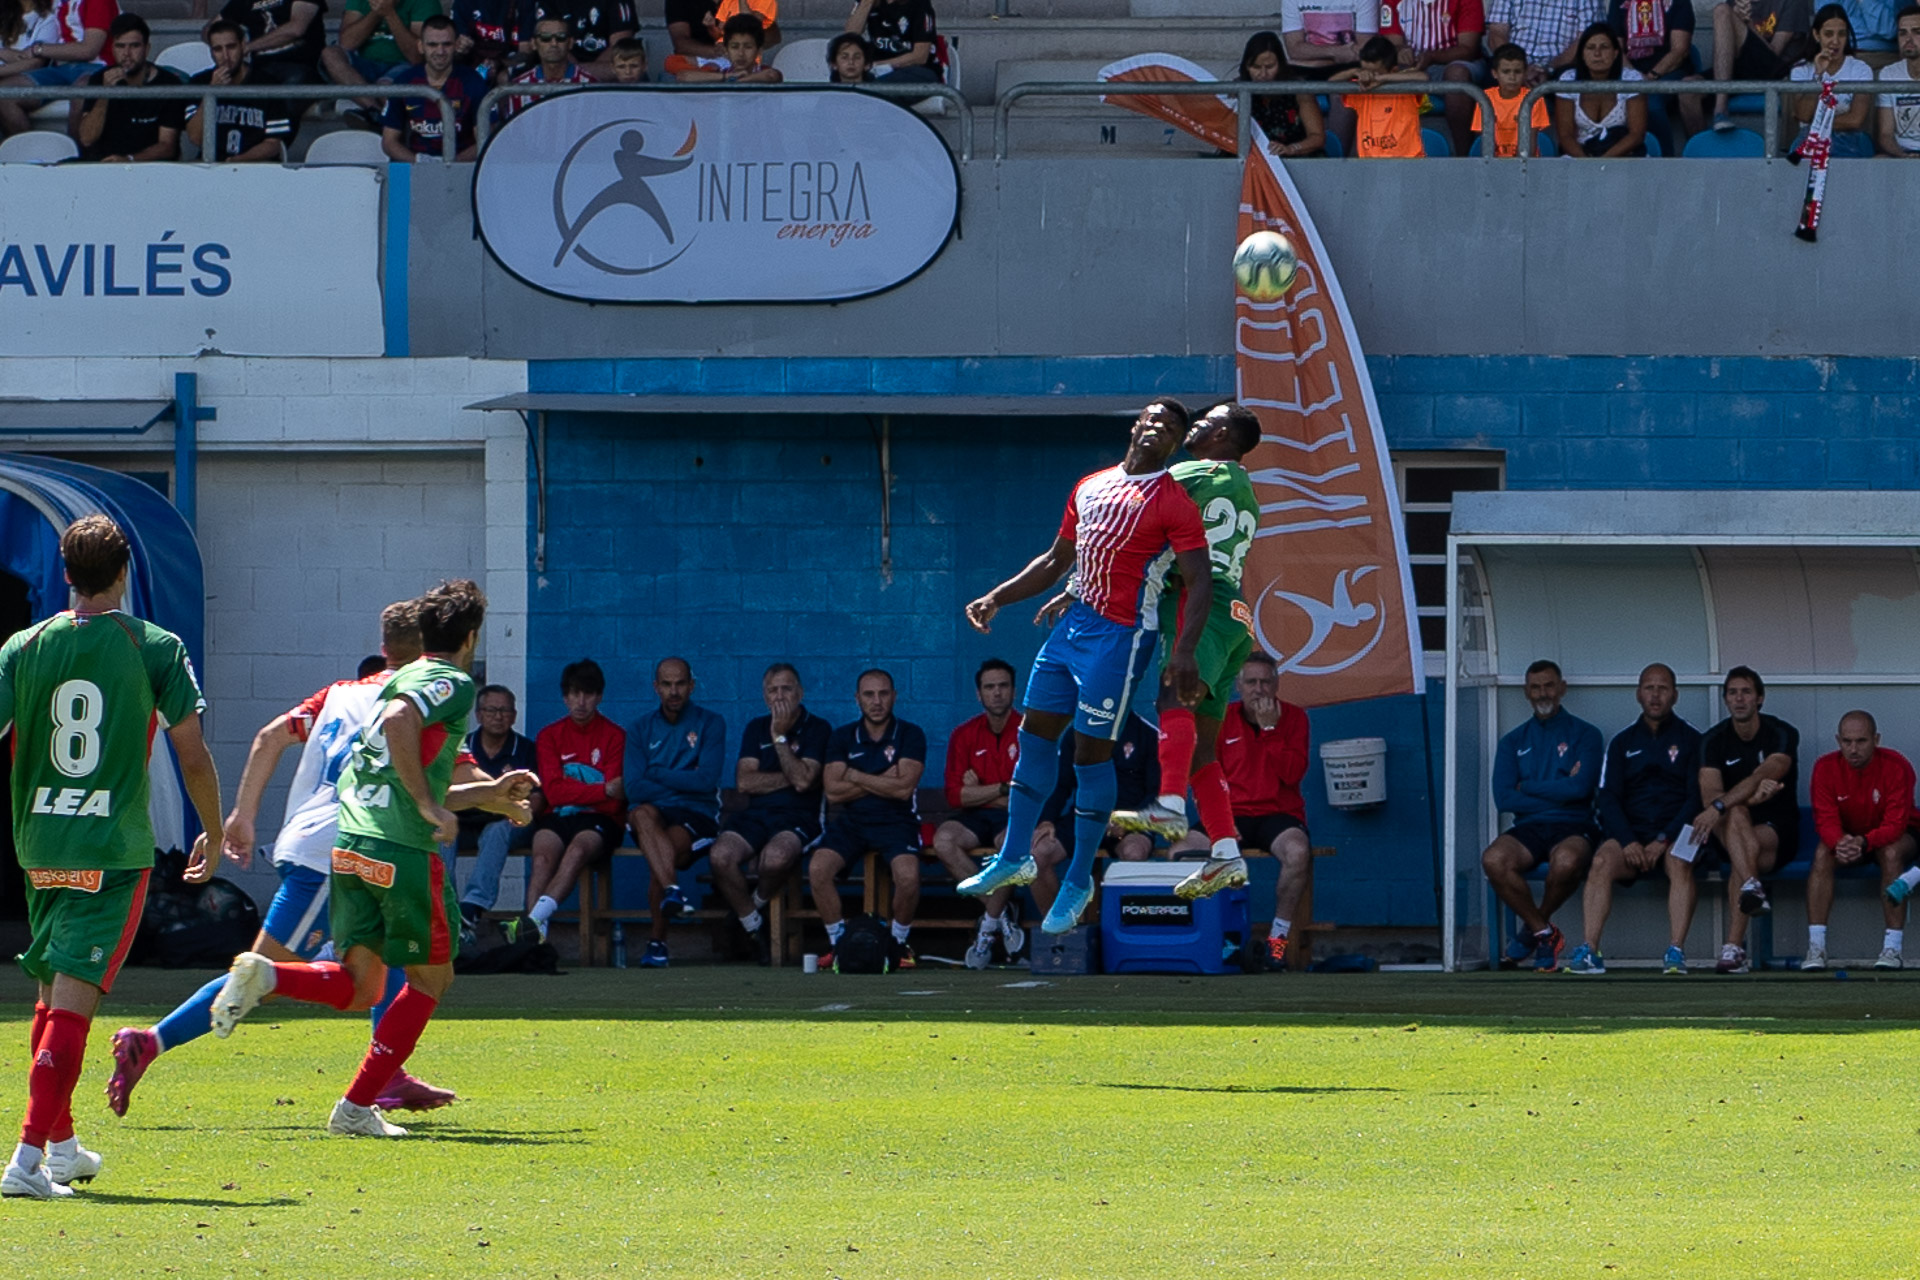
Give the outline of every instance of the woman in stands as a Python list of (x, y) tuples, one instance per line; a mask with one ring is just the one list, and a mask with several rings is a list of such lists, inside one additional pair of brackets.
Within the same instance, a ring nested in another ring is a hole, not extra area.
[[(1325, 142), (1324, 119), (1314, 96), (1276, 95), (1253, 96), (1252, 121), (1264, 136), (1273, 155), (1288, 158), (1322, 155)], [(1307, 78), (1288, 64), (1280, 36), (1271, 31), (1261, 31), (1249, 38), (1239, 65), (1236, 80), (1263, 83)]]
[[(1575, 93), (1559, 95), (1556, 102), (1556, 131), (1562, 153), (1571, 157), (1609, 158), (1644, 155), (1648, 116), (1644, 94)], [(1644, 77), (1625, 61), (1620, 40), (1604, 21), (1587, 26), (1577, 41), (1574, 66), (1561, 75), (1561, 81), (1637, 81)]]
[[(1820, 80), (1855, 81), (1872, 78), (1873, 69), (1855, 55), (1855, 35), (1845, 7), (1832, 2), (1821, 7), (1814, 15), (1812, 26), (1815, 55), (1791, 68), (1790, 80), (1804, 82)], [(1869, 129), (1875, 101), (1872, 96), (1838, 93), (1831, 142), (1831, 156), (1865, 158), (1874, 155)], [(1807, 94), (1790, 97), (1794, 119), (1800, 123), (1799, 140), (1805, 137), (1817, 105), (1818, 95)]]
[(872, 82), (875, 78), (871, 69), (872, 60), (865, 41), (860, 34), (842, 32), (829, 42), (826, 53), (826, 60), (829, 71), (829, 82), (836, 84), (855, 84)]
[(51, 0), (0, 0), (0, 65), (24, 57), (24, 51), (36, 43), (55, 44), (63, 40), (59, 21), (52, 11)]

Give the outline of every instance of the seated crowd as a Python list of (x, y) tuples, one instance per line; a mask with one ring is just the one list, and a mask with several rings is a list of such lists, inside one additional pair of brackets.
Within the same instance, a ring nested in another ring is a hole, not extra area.
[[(771, 960), (769, 905), (795, 881), (806, 885), (832, 948), (846, 929), (839, 882), (871, 852), (886, 862), (893, 897), (882, 906), (905, 964), (923, 889), (923, 869), (939, 867), (956, 882), (973, 875), (1004, 838), (1021, 713), (1014, 704), (1014, 668), (998, 658), (983, 663), (974, 677), (982, 712), (954, 729), (947, 740), (941, 804), (922, 805), (927, 732), (896, 713), (892, 676), (878, 667), (859, 674), (854, 691), (857, 716), (837, 727), (807, 708), (799, 672), (787, 662), (768, 667), (760, 689), (767, 711), (744, 726), (727, 777), (727, 729), (722, 717), (696, 703), (691, 663), (669, 656), (653, 670), (657, 706), (624, 728), (600, 713), (606, 675), (590, 658), (567, 665), (560, 680), (566, 713), (529, 740), (515, 731), (516, 696), (497, 683), (480, 688), (467, 750), (484, 772), (530, 769), (541, 779), (530, 829), (481, 813), (464, 814), (457, 848), (477, 854), (460, 896), (463, 932), (468, 938), (496, 904), (508, 856), (529, 855), (524, 909), (504, 926), (510, 938), (546, 937), (553, 918), (586, 871), (631, 838), (647, 864), (649, 936), (639, 964), (667, 966), (669, 923), (693, 909), (679, 878), (705, 856), (714, 888), (763, 965)], [(1244, 668), (1216, 744), (1243, 846), (1278, 859), (1279, 879), (1266, 953), (1271, 967), (1283, 967), (1294, 914), (1311, 867), (1301, 784), (1309, 760), (1306, 712), (1278, 699), (1275, 662), (1257, 652)], [(1034, 902), (1044, 914), (1058, 889), (1058, 869), (1071, 856), (1074, 770), (1065, 763), (1034, 840)], [(1116, 749), (1121, 809), (1144, 809), (1160, 792), (1155, 730), (1134, 715)], [(965, 958), (970, 967), (985, 968), (998, 949), (1011, 959), (1026, 942), (1014, 889), (990, 894)], [(1102, 847), (1109, 856), (1130, 862), (1153, 856), (1156, 837), (1115, 827)], [(1195, 831), (1173, 841), (1169, 853), (1207, 854), (1208, 839)]]
[[(1641, 715), (1603, 747), (1600, 731), (1561, 708), (1567, 686), (1556, 663), (1542, 659), (1527, 668), (1525, 694), (1533, 716), (1499, 740), (1493, 774), (1493, 800), (1514, 823), (1484, 851), (1481, 862), (1491, 886), (1518, 921), (1502, 966), (1558, 970), (1566, 939), (1550, 917), (1583, 886), (1583, 938), (1565, 967), (1574, 974), (1604, 974), (1601, 940), (1616, 887), (1661, 875), (1667, 880), (1670, 938), (1662, 964), (1667, 974), (1686, 974), (1685, 942), (1697, 903), (1696, 869), (1724, 862), (1729, 903), (1727, 933), (1715, 966), (1719, 973), (1749, 973), (1746, 937), (1750, 918), (1771, 911), (1764, 879), (1796, 859), (1802, 845), (1797, 788), (1802, 756), (1797, 728), (1763, 711), (1766, 684), (1751, 668), (1736, 665), (1723, 678), (1721, 697), (1728, 716), (1703, 734), (1674, 712), (1677, 693), (1673, 669), (1656, 662), (1641, 672), (1635, 694)], [(1903, 755), (1881, 745), (1873, 715), (1853, 709), (1838, 720), (1835, 750), (1816, 759), (1810, 775), (1811, 816), (1817, 841), (1807, 873), (1808, 941), (1802, 971), (1827, 968), (1827, 927), (1839, 868), (1870, 865), (1878, 869), (1885, 928), (1875, 969), (1902, 968), (1906, 898), (1920, 882), (1916, 859), (1915, 771)], [(1525, 876), (1544, 867), (1544, 885), (1537, 903)]]

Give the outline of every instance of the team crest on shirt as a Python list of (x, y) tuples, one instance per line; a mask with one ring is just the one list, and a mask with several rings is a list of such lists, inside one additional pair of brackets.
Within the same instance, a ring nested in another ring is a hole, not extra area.
[(1121, 745), (1121, 753), (1123, 758), (1130, 759), (1134, 753), (1135, 747), (1132, 742), (1123, 742)]
[(591, 763), (596, 767), (599, 763), (601, 755), (600, 749), (594, 748), (590, 754)]
[(1018, 745), (1017, 740), (1008, 742), (1006, 750), (1009, 760), (1017, 763), (1018, 757)]
[(697, 731), (689, 731), (686, 736), (686, 739), (689, 749), (697, 749), (699, 739), (699, 735)]
[(1880, 790), (1876, 788), (1872, 794), (1872, 803), (1878, 805), (1881, 801), (1881, 794)]
[(1667, 752), (1670, 764), (1677, 763), (1677, 759), (1679, 754), (1679, 748), (1677, 744), (1675, 745), (1670, 745)]
[(1564, 757), (1569, 748), (1569, 744), (1563, 741), (1557, 745), (1557, 755)]
[(883, 749), (883, 756), (890, 766), (894, 761), (896, 752), (895, 747), (889, 745)]

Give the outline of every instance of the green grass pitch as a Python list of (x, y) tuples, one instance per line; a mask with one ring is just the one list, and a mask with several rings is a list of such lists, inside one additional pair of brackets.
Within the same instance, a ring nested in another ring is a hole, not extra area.
[[(0, 1265), (6, 1275), (913, 1277), (1211, 1276), (1894, 1277), (1919, 1273), (1910, 1192), (1916, 1180), (1914, 980), (1525, 975), (1068, 979), (1023, 988), (1024, 972), (926, 970), (878, 979), (700, 967), (462, 981), (412, 1064), (464, 1096), (399, 1142), (328, 1139), (321, 1126), (366, 1044), (365, 1018), (269, 1004), (225, 1043), (209, 1038), (161, 1059), (120, 1122), (103, 1105), (110, 1031), (161, 1012), (200, 980), (195, 974), (130, 971), (97, 1023), (75, 1109), (82, 1139), (106, 1157), (105, 1174), (70, 1203), (0, 1203)], [(24, 1101), (26, 1008), (0, 1028), (0, 1119), (15, 1125)]]

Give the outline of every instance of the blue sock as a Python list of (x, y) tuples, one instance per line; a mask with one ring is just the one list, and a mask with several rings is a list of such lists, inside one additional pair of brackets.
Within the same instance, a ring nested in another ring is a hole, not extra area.
[(154, 1030), (159, 1039), (163, 1052), (179, 1047), (209, 1033), (211, 1029), (210, 1010), (214, 1001), (227, 979), (226, 975), (220, 975), (209, 982), (155, 1026)]
[(404, 968), (391, 965), (388, 970), (387, 982), (382, 999), (371, 1011), (372, 1025), (376, 1031), (382, 1017), (407, 981)]
[(1098, 853), (1117, 800), (1117, 774), (1111, 759), (1092, 765), (1075, 764), (1077, 787), (1074, 804), (1075, 836), (1075, 851), (1062, 882), (1084, 888), (1091, 885), (1093, 862)]
[(1060, 741), (1042, 738), (1023, 729), (1017, 731), (1019, 754), (1009, 788), (1006, 837), (999, 858), (1011, 865), (1018, 865), (1031, 855), (1033, 835), (1044, 803), (1056, 784), (1059, 764)]

